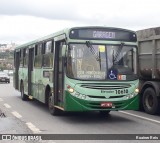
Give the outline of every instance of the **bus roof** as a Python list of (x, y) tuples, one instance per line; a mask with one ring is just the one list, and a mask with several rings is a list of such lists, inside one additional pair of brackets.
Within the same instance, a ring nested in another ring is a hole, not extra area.
[(54, 33), (51, 34), (40, 38), (29, 42), (16, 47), (16, 49), (17, 49), (29, 46), (33, 45), (40, 42), (46, 41), (47, 39), (51, 39), (56, 36), (66, 33), (68, 30), (69, 29), (65, 29), (58, 32)]
[(51, 34), (40, 38), (27, 43), (21, 45), (16, 47), (16, 49), (19, 49), (25, 47), (34, 45), (34, 44), (42, 42), (47, 40), (52, 39), (57, 36), (64, 34), (68, 35), (69, 31), (73, 29), (79, 29), (83, 28), (81, 29), (94, 28), (102, 28), (113, 29), (125, 31), (132, 32), (136, 34), (136, 32), (131, 30), (120, 28), (113, 27), (99, 26), (83, 26), (81, 27), (73, 27), (64, 29), (55, 33), (53, 33)]

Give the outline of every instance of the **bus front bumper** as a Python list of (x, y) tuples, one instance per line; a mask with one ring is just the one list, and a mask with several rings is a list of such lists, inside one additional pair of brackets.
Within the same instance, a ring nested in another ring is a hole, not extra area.
[[(108, 111), (126, 110), (138, 110), (139, 108), (139, 95), (136, 96), (130, 99), (126, 100), (113, 101), (112, 104), (114, 105), (111, 107), (102, 107), (101, 105), (102, 101), (89, 101), (77, 98), (71, 95), (70, 93), (66, 92), (65, 101), (64, 107), (65, 111), (106, 111), (110, 110)], [(103, 102), (107, 102), (106, 100)], [(110, 100), (109, 102), (111, 102)]]

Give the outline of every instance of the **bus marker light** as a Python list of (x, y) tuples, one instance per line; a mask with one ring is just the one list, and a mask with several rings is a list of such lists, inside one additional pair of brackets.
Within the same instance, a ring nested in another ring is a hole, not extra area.
[(102, 104), (101, 102), (101, 107), (112, 107), (112, 103), (110, 102), (103, 102)]
[(67, 85), (68, 90), (70, 88), (72, 87), (69, 85)]

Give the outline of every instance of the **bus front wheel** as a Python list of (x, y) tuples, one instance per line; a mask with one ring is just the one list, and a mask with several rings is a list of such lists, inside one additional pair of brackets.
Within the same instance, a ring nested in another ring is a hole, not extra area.
[(48, 104), (49, 112), (53, 115), (59, 115), (60, 114), (60, 110), (55, 107), (54, 106), (54, 98), (52, 94), (50, 93), (49, 97), (48, 98)]

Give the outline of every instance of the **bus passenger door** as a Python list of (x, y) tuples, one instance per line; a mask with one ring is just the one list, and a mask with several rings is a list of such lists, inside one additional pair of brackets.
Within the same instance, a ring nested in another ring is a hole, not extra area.
[(19, 73), (20, 59), (20, 51), (18, 52), (15, 51), (15, 59), (14, 63), (15, 67), (14, 79), (14, 83), (15, 89), (17, 89), (18, 91), (19, 87)]
[(30, 48), (29, 50), (28, 63), (28, 95), (31, 96), (32, 95), (33, 97), (32, 92), (32, 76), (33, 66), (34, 52), (34, 48)]
[(63, 105), (63, 101), (64, 85), (64, 73), (62, 61), (62, 45), (66, 42), (63, 40), (59, 41), (56, 41), (55, 44), (55, 53), (54, 68), (54, 104), (56, 105), (60, 104)]

